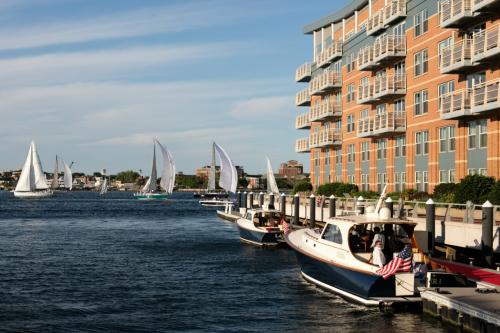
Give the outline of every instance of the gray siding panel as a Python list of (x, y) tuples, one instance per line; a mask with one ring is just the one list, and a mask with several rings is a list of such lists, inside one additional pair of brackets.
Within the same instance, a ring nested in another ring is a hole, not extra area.
[(347, 18), (351, 16), (357, 10), (362, 8), (368, 4), (368, 0), (353, 0), (352, 2), (340, 10), (322, 18), (310, 24), (306, 25), (303, 29), (303, 33), (310, 34), (314, 31), (319, 29), (332, 23), (341, 21), (343, 18)]
[(364, 174), (369, 174), (370, 168), (370, 162), (368, 161), (364, 161), (366, 162), (361, 162), (361, 173)]
[(468, 151), (468, 168), (476, 168), (474, 169), (483, 168), (487, 168), (487, 149), (473, 149)]
[(439, 156), (439, 170), (451, 170), (455, 169), (455, 152), (446, 152), (444, 153), (440, 153)]
[(415, 159), (415, 171), (428, 171), (428, 155), (424, 155), (420, 156), (416, 156)]
[(355, 173), (355, 163), (348, 163), (347, 166), (348, 175), (354, 175)]
[(406, 164), (405, 157), (396, 157), (394, 161), (394, 171), (397, 172), (405, 172), (406, 170)]
[(384, 159), (380, 159), (379, 161), (378, 159), (376, 165), (377, 169), (377, 173), (386, 173), (387, 167), (386, 168), (387, 163), (385, 162), (388, 160)]

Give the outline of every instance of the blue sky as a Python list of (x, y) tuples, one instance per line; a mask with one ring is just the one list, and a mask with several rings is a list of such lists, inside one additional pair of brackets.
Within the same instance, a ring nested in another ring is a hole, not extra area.
[(32, 138), (36, 141), (44, 169), (50, 172), (56, 153), (67, 161), (75, 161), (74, 170), (88, 172), (106, 168), (112, 172), (129, 169), (149, 171), (152, 157), (152, 137), (158, 138), (173, 154), (178, 170), (191, 174), (198, 166), (210, 163), (209, 149), (212, 139), (224, 147), (236, 164), (243, 165), (248, 173), (259, 173), (265, 171), (265, 154), (270, 157), (275, 170), (282, 161), (298, 158), (309, 169), (308, 156), (294, 153), (294, 139), (305, 136), (307, 132), (294, 130), (295, 116), (304, 111), (294, 106), (294, 94), (306, 85), (294, 83), (294, 72), (299, 65), (312, 59), (312, 37), (301, 34), (303, 26), (345, 5), (348, 1), (294, 0), (179, 0), (1, 0), (0, 5), (0, 131), (0, 170), (21, 168)]

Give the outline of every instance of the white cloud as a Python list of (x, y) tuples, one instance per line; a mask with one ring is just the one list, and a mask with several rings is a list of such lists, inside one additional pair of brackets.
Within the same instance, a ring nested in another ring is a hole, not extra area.
[(293, 103), (294, 100), (292, 96), (271, 96), (269, 97), (261, 97), (240, 101), (234, 104), (229, 113), (232, 116), (238, 118), (259, 118), (264, 120), (268, 117), (284, 116), (295, 107)]

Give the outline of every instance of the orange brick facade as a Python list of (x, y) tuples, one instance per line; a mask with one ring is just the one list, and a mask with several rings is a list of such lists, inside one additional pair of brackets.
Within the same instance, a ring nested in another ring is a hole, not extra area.
[(500, 136), (500, 23), (499, 16), (500, 0), (373, 0), (369, 1), (355, 0), (342, 10), (311, 24), (303, 30), (313, 38), (313, 61), (296, 70), (296, 81), (309, 84), (296, 99), (297, 106), (305, 106), (296, 121), (296, 128), (309, 130), (308, 136), (296, 141), (296, 152), (310, 153), (311, 180), (314, 186), (336, 181), (351, 182), (366, 190), (379, 191), (386, 183), (390, 192), (412, 188), (430, 193), (439, 182), (457, 182), (468, 174), (478, 173), (500, 178), (500, 149), (498, 144)]

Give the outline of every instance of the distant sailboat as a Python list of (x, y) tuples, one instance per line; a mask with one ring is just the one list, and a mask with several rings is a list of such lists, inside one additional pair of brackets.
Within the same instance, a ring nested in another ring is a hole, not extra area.
[(59, 177), (58, 162), (58, 158), (56, 154), (56, 156), (55, 165), (53, 175), (51, 186), (50, 186), (52, 190), (55, 190), (59, 188)]
[[(167, 199), (168, 195), (172, 193), (175, 183), (175, 165), (171, 154), (158, 140), (154, 140), (153, 145), (154, 148), (153, 153), (152, 171), (148, 180), (140, 192), (133, 194), (137, 199), (148, 200), (152, 200), (156, 199), (161, 200)], [(166, 192), (161, 192), (157, 191), (157, 179), (156, 156), (156, 144), (158, 144), (162, 153), (164, 167), (162, 173), (160, 185)]]
[(73, 181), (72, 172), (69, 166), (63, 161), (62, 161), (64, 168), (64, 187), (68, 189), (70, 192), (72, 189)]
[(279, 194), (279, 191), (274, 175), (270, 160), (268, 157), (266, 157), (267, 161), (267, 192), (270, 193), (275, 194)]
[(32, 140), (27, 157), (14, 192), (15, 197), (30, 198), (36, 198), (52, 196), (53, 192), (49, 189), (36, 148), (34, 141)]
[(100, 194), (101, 196), (105, 195), (108, 191), (108, 180), (104, 174), (104, 179), (100, 189)]

